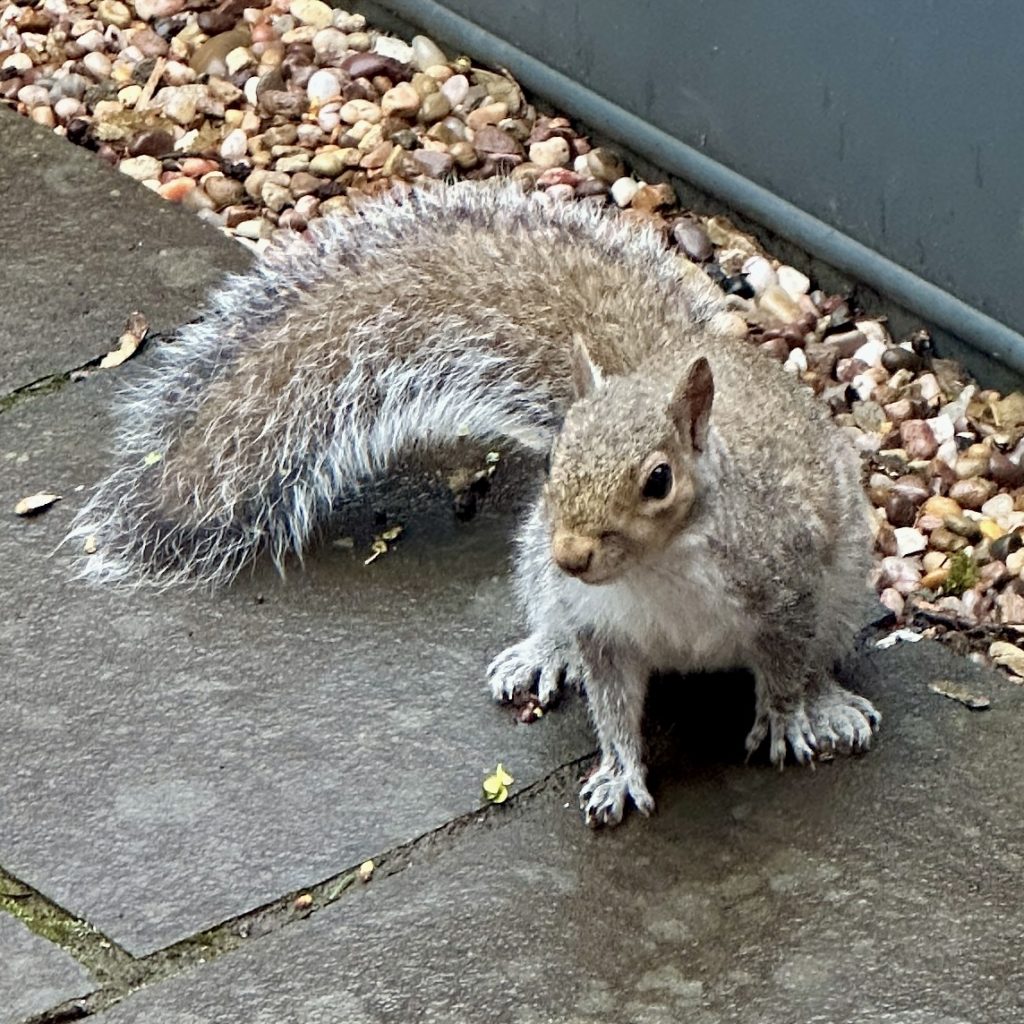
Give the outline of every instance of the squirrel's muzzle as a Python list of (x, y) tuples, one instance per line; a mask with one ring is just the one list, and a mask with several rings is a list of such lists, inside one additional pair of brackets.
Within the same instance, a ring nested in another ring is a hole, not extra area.
[(560, 569), (570, 575), (578, 577), (584, 576), (593, 564), (597, 543), (595, 539), (568, 532), (560, 532), (555, 534), (552, 540), (552, 557)]

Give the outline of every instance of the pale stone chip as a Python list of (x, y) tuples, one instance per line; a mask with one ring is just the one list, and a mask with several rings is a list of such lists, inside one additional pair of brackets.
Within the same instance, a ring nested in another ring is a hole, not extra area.
[(991, 701), (987, 696), (973, 694), (960, 685), (948, 680), (939, 680), (929, 684), (929, 689), (935, 693), (956, 701), (973, 710), (981, 710), (988, 709), (991, 705)]
[(27, 517), (38, 514), (48, 509), (56, 502), (61, 500), (62, 496), (52, 493), (40, 492), (17, 501), (14, 511), (18, 516)]
[(1024, 677), (1024, 650), (1017, 646), (1005, 641), (994, 641), (989, 648), (988, 654), (996, 664), (1006, 668), (1016, 676)]

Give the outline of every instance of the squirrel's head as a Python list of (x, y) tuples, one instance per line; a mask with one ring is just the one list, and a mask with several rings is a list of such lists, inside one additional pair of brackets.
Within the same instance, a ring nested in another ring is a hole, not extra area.
[(659, 380), (637, 375), (604, 379), (580, 340), (575, 341), (573, 359), (573, 378), (577, 397), (554, 444), (544, 498), (551, 527), (551, 554), (558, 567), (588, 585), (614, 582), (636, 564), (657, 558), (685, 526), (696, 497), (695, 462), (706, 445), (714, 388), (710, 366), (705, 358), (697, 358), (677, 380)]

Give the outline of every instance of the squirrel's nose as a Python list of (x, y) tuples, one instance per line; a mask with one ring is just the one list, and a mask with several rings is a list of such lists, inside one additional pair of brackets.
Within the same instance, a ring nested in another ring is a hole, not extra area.
[(585, 574), (592, 563), (597, 543), (593, 539), (570, 533), (556, 533), (552, 541), (552, 553), (554, 560), (561, 570), (572, 576), (579, 576)]

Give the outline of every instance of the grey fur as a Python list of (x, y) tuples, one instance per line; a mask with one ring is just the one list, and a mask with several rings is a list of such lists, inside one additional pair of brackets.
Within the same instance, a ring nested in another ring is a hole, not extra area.
[[(551, 477), (518, 539), (517, 586), (533, 632), (491, 664), (490, 685), (496, 698), (553, 700), (564, 682), (585, 684), (602, 749), (602, 763), (581, 794), (588, 822), (615, 824), (629, 798), (646, 814), (654, 808), (645, 780), (640, 723), (649, 671), (747, 665), (755, 672), (759, 707), (749, 746), (769, 737), (772, 760), (780, 764), (788, 747), (801, 762), (826, 749), (864, 749), (877, 725), (877, 711), (832, 682), (831, 667), (853, 637), (849, 618), (868, 568), (867, 519), (856, 457), (814, 398), (760, 354), (729, 336), (723, 297), (704, 276), (666, 251), (658, 235), (583, 204), (557, 204), (508, 184), (465, 184), (370, 200), (353, 217), (325, 222), (309, 244), (300, 240), (215, 292), (202, 319), (186, 327), (120, 409), (116, 467), (76, 518), (70, 539), (94, 538), (98, 549), (83, 562), (86, 579), (158, 586), (226, 582), (264, 550), (280, 568), (290, 553), (298, 555), (334, 504), (411, 446), (439, 444), (464, 435), (503, 437), (540, 452), (554, 446)], [(706, 437), (704, 411), (686, 378), (700, 355), (710, 361), (714, 396)], [(640, 497), (644, 474), (667, 460), (673, 469), (671, 493), (656, 501)], [(573, 551), (574, 563), (561, 571), (558, 551)], [(573, 346), (593, 365), (583, 374)], [(573, 376), (586, 394), (574, 401)]]

